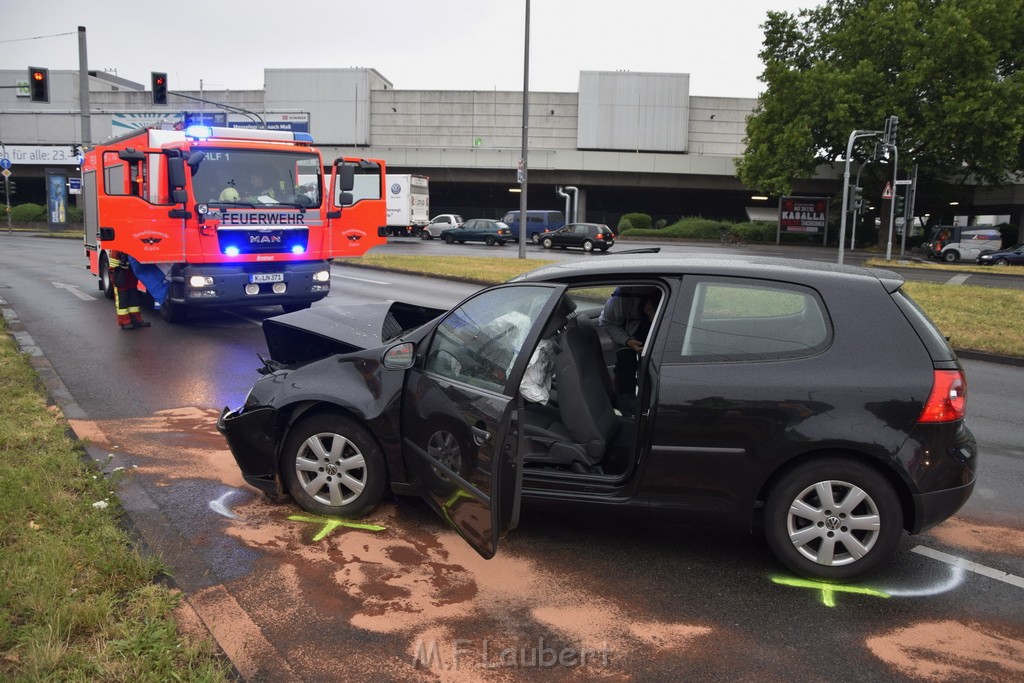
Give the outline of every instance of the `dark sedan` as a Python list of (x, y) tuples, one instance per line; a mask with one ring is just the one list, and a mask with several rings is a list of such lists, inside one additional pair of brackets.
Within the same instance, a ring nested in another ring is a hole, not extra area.
[(246, 481), (276, 499), (287, 493), (310, 512), (351, 516), (368, 513), (386, 492), (420, 495), (484, 557), (494, 556), (499, 539), (519, 522), (520, 500), (664, 510), (695, 516), (718, 528), (761, 529), (778, 560), (800, 575), (836, 581), (856, 579), (877, 569), (894, 554), (904, 529), (914, 534), (940, 523), (960, 509), (975, 487), (976, 442), (966, 424), (966, 377), (947, 340), (902, 289), (902, 276), (888, 271), (756, 257), (670, 257), (647, 253), (550, 266), (474, 294), (448, 312), (398, 303), (321, 307), (268, 319), (263, 325), (271, 357), (240, 409), (225, 409), (218, 424)]
[(983, 254), (978, 259), (979, 265), (996, 265), (1000, 266), (1013, 265), (1024, 265), (1024, 242), (999, 251)]
[(483, 242), (489, 246), (497, 244), (502, 246), (513, 239), (510, 227), (502, 221), (486, 219), (470, 219), (461, 225), (441, 232), (440, 237), (448, 244), (470, 242)]
[(565, 226), (555, 231), (543, 233), (540, 237), (540, 242), (544, 248), (551, 249), (555, 247), (564, 248), (572, 247), (581, 248), (589, 253), (595, 250), (606, 251), (614, 245), (615, 233), (609, 226), (601, 224), (585, 223), (574, 223)]

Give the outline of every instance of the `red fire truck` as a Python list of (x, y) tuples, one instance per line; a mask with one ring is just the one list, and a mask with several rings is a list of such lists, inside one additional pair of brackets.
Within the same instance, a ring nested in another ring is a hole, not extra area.
[(82, 169), (85, 206), (85, 250), (90, 271), (99, 277), (99, 288), (113, 298), (107, 251), (117, 249), (138, 261), (137, 271), (169, 322), (182, 322), (191, 307), (281, 305), (286, 311), (299, 310), (328, 295), (330, 288), (329, 258), (360, 255), (386, 240), (377, 231), (386, 224), (385, 165), (382, 161), (341, 157), (333, 162), (327, 183), (321, 155), (307, 133), (193, 126), (183, 130), (143, 129), (98, 145), (86, 153)]

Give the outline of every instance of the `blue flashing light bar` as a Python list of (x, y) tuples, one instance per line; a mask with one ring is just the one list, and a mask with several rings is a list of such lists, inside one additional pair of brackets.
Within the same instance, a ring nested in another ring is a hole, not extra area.
[(299, 245), (296, 245), (292, 246), (291, 251), (294, 254), (301, 254), (305, 252), (305, 248), (303, 246)]
[(185, 133), (187, 137), (206, 139), (213, 136), (213, 130), (210, 126), (198, 125), (194, 125), (186, 128)]
[(229, 246), (224, 249), (224, 253), (228, 256), (238, 256), (240, 252), (239, 248), (236, 246)]
[(313, 138), (310, 133), (302, 132), (295, 132), (293, 133), (295, 141), (302, 142), (306, 142), (313, 143)]

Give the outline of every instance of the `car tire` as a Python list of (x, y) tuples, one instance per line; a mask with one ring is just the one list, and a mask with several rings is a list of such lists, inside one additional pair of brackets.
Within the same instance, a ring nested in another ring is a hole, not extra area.
[(995, 265), (1000, 266), (1007, 266), (1011, 264), (1008, 259), (1004, 257), (998, 257), (994, 262)]
[(373, 436), (360, 424), (338, 413), (319, 413), (302, 419), (289, 431), (282, 450), (280, 470), (283, 482), (293, 498), (304, 510), (317, 514), (357, 517), (366, 514), (379, 502), (385, 489), (387, 475), (382, 451)]
[(594, 249), (594, 242), (590, 240), (584, 240), (582, 247), (585, 252), (592, 252)]
[(541, 233), (534, 233), (531, 238), (532, 243), (535, 245), (540, 245), (541, 243)]
[(433, 237), (429, 231), (425, 229), (420, 232), (420, 236), (421, 240), (431, 240)]
[(506, 241), (504, 240), (500, 240), (496, 243), (500, 246), (504, 246), (506, 245)]
[(610, 248), (610, 246), (602, 246), (601, 248), (600, 246), (600, 251), (605, 252), (607, 252)]
[[(903, 530), (903, 512), (899, 498), (891, 483), (879, 472), (865, 463), (842, 457), (823, 457), (799, 466), (785, 475), (768, 494), (765, 508), (764, 531), (769, 546), (778, 559), (794, 573), (807, 578), (837, 582), (854, 580), (875, 571), (894, 554)], [(833, 500), (822, 500), (821, 493), (827, 493)], [(849, 520), (855, 517), (859, 518), (854, 529)]]
[(959, 259), (959, 253), (955, 251), (951, 250), (943, 253), (942, 256), (943, 260), (948, 263), (956, 263)]
[(484, 241), (487, 246), (494, 246), (496, 242), (496, 241), (495, 237), (494, 237), (490, 235), (486, 236)]
[(445, 235), (444, 238), (445, 243), (450, 245), (454, 244), (455, 240), (454, 236), (449, 235)]
[(543, 239), (542, 244), (543, 248), (548, 249), (552, 249), (554, 245), (553, 246), (553, 241), (549, 237)]

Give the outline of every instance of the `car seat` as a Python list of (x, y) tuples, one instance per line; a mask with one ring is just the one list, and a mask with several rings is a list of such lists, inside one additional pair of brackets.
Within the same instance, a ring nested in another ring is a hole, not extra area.
[(578, 462), (590, 466), (598, 464), (621, 427), (612, 403), (608, 373), (596, 334), (592, 337), (585, 331), (588, 321), (581, 324), (582, 316), (576, 316), (556, 338), (554, 370), (558, 391), (558, 417), (554, 417), (551, 412), (535, 412), (527, 409), (525, 419), (525, 432), (530, 446), (523, 458), (529, 462), (568, 465)]

